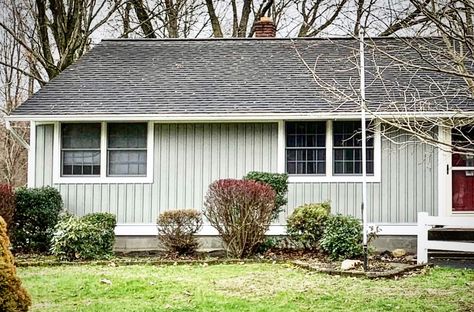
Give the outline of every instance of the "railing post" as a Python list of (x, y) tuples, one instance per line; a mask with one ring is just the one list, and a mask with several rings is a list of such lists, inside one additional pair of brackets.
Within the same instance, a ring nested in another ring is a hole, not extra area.
[(426, 219), (428, 216), (428, 212), (418, 212), (418, 219), (417, 230), (418, 234), (417, 241), (417, 264), (424, 264), (428, 262), (428, 250), (427, 246), (428, 238), (428, 231), (430, 226), (426, 224)]

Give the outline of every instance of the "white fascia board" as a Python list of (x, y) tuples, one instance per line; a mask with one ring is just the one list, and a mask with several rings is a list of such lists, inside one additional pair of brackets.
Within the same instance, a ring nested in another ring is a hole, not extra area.
[[(156, 224), (117, 224), (115, 231), (116, 236), (158, 236), (157, 226)], [(411, 235), (417, 235), (417, 224), (376, 224), (372, 223), (367, 226), (377, 226), (380, 232), (377, 234), (380, 236), (390, 236), (394, 235), (398, 236)], [(273, 236), (286, 235), (286, 225), (271, 225), (265, 235)], [(217, 236), (219, 235), (216, 229), (209, 225), (204, 225), (201, 230), (196, 234), (199, 236)]]
[[(177, 121), (187, 122), (192, 121), (267, 121), (292, 120), (300, 120), (304, 119), (313, 120), (322, 119), (320, 120), (335, 119), (356, 119), (360, 118), (360, 113), (356, 112), (323, 112), (319, 113), (247, 113), (235, 114), (231, 113), (205, 114), (117, 114), (77, 115), (17, 115), (5, 116), (5, 120), (16, 121), (109, 121), (116, 120), (141, 121), (145, 120), (150, 121), (164, 122)], [(390, 119), (394, 119), (402, 117), (407, 118), (444, 117), (457, 118), (470, 117), (474, 116), (474, 112), (466, 112), (462, 113), (461, 112), (415, 112), (411, 113), (403, 112), (384, 112), (368, 114), (367, 119), (373, 119), (379, 117)]]

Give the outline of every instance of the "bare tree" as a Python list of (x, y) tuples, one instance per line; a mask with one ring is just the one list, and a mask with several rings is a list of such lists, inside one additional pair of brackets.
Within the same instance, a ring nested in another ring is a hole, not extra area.
[[(0, 73), (0, 82), (1, 86), (0, 93), (0, 97), (4, 103), (3, 107), (0, 107), (0, 183), (6, 183), (15, 186), (24, 185), (26, 182), (26, 163), (27, 154), (25, 150), (6, 129), (1, 117), (16, 108), (28, 96), (29, 82), (33, 77), (23, 74), (28, 72), (28, 62), (24, 60), (24, 56), (21, 53), (21, 46), (13, 38), (3, 35), (0, 39), (0, 64), (9, 64), (12, 66), (2, 66)], [(17, 122), (12, 125), (17, 132), (26, 139), (29, 133), (27, 124), (23, 122)], [(14, 19), (12, 23), (12, 27), (16, 28), (20, 27), (18, 21)]]
[[(122, 0), (113, 0), (110, 6), (110, 0), (74, 0), (68, 1), (60, 0), (17, 0), (12, 0), (11, 2), (2, 4), (5, 14), (0, 21), (0, 29), (4, 30), (4, 35), (11, 37), (22, 46), (22, 54), (30, 54), (33, 62), (32, 66), (39, 67), (32, 74), (36, 80), (42, 84), (46, 81), (53, 78), (79, 58), (89, 47), (91, 35), (108, 21), (122, 3)], [(17, 17), (22, 26), (14, 29), (11, 24), (12, 17)]]

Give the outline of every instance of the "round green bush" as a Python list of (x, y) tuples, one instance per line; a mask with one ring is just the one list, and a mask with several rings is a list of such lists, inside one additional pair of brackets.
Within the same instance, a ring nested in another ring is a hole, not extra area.
[(87, 260), (106, 259), (113, 256), (113, 248), (115, 240), (115, 236), (114, 232), (116, 221), (115, 216), (109, 213), (94, 213), (82, 217), (77, 217), (69, 215), (63, 216), (56, 226), (54, 236), (52, 240), (52, 253), (61, 260), (65, 260), (69, 261), (76, 260)]
[(323, 234), (325, 223), (330, 213), (331, 208), (329, 202), (325, 202), (323, 203), (319, 203), (305, 204), (296, 208), (287, 221), (287, 233), (293, 241), (307, 249), (319, 248), (319, 242)]
[(325, 224), (325, 227), (323, 235), (320, 241), (320, 246), (330, 257), (330, 258), (335, 260), (345, 258), (354, 258), (362, 255), (363, 251), (362, 242), (363, 228), (359, 220), (351, 216), (344, 216), (340, 214), (329, 216)]

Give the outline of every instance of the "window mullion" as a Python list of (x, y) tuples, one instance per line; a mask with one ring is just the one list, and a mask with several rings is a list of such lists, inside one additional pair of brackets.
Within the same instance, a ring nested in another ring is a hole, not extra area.
[(329, 119), (326, 123), (326, 172), (326, 176), (330, 178), (333, 174), (333, 121)]
[(107, 163), (107, 123), (105, 122), (101, 122), (101, 160), (100, 177), (104, 179), (107, 175), (108, 168)]

